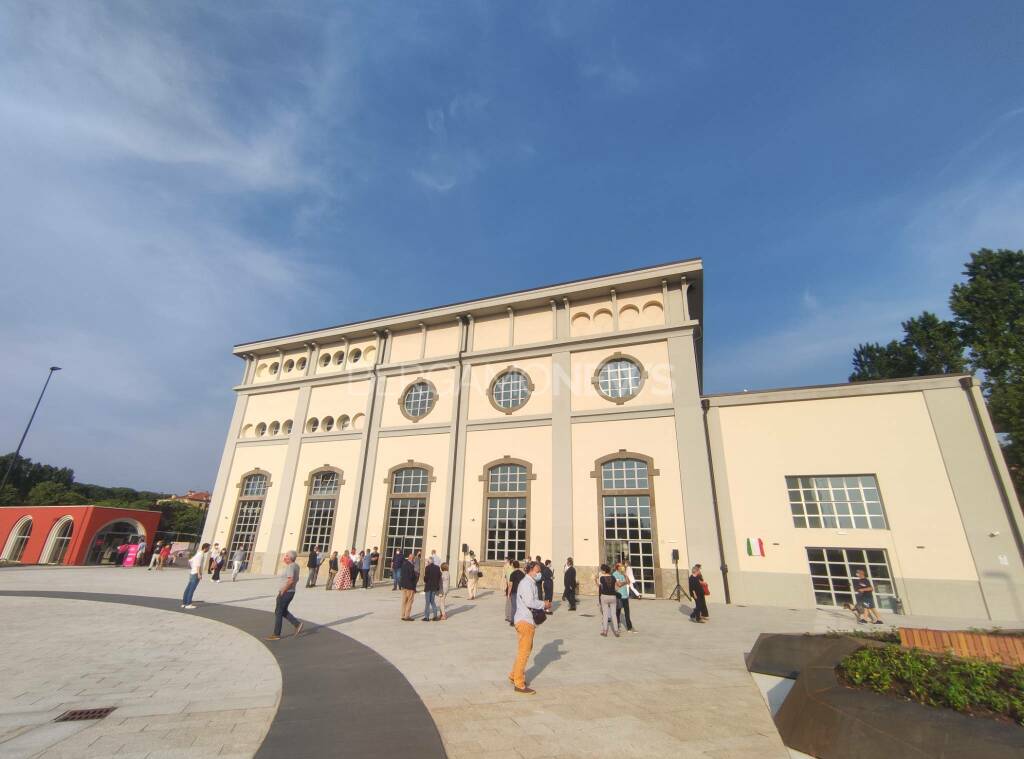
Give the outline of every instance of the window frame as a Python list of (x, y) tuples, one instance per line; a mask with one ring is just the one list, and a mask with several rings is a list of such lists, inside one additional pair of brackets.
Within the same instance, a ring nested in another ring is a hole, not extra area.
[[(61, 565), (65, 563), (72, 542), (75, 538), (75, 520), (72, 515), (66, 514), (56, 520), (51, 527), (42, 551), (41, 550), (39, 563)], [(54, 561), (54, 552), (58, 547), (58, 540), (64, 546), (59, 557), (59, 561)], [(66, 539), (60, 536), (67, 524), (71, 524), (71, 533)], [(94, 533), (94, 536), (108, 525), (113, 523), (109, 523)]]
[[(398, 400), (399, 409), (405, 418), (414, 423), (418, 422), (430, 415), (436, 407), (439, 397), (436, 386), (428, 379), (422, 377), (418, 377), (406, 385)], [(428, 386), (431, 391), (433, 398), (428, 409), (420, 416), (414, 416), (410, 414), (406, 408), (406, 399), (410, 391), (419, 384), (424, 384)]]
[[(857, 530), (887, 532), (893, 531), (881, 491), (878, 475), (873, 473), (848, 474), (814, 475), (784, 475), (784, 483), (791, 527), (796, 530)], [(877, 502), (881, 510), (882, 527), (871, 526), (871, 518), (880, 516), (869, 512), (866, 504), (875, 502), (862, 499), (859, 503), (866, 505), (863, 515), (853, 513), (852, 505), (858, 502), (850, 499), (836, 501), (835, 499), (814, 501), (819, 505), (818, 514), (809, 514), (806, 507), (809, 501), (803, 500), (803, 491), (813, 489), (816, 493), (819, 489), (817, 485), (806, 489), (799, 480), (828, 480), (828, 489), (830, 496), (838, 486), (833, 486), (831, 479), (844, 479), (843, 490), (849, 490), (849, 486), (844, 481), (850, 477), (858, 480), (858, 491), (862, 494), (868, 487), (859, 482), (860, 478), (870, 478), (874, 480), (874, 489), (878, 494)], [(840, 514), (834, 507), (831, 515), (824, 514), (820, 508), (821, 503), (844, 503), (851, 507), (848, 514)], [(790, 491), (801, 491), (801, 500), (797, 505), (791, 498)], [(856, 526), (856, 517), (863, 517), (868, 523), (866, 527)], [(841, 526), (839, 520), (844, 517), (850, 519), (850, 526)], [(817, 527), (810, 526), (811, 518), (816, 518), (822, 523)], [(835, 520), (835, 526), (825, 526), (825, 518)], [(792, 508), (799, 504), (802, 510), (802, 514), (795, 514)], [(804, 519), (805, 525), (800, 527), (796, 522), (797, 519)], [(796, 480), (796, 487), (790, 487), (790, 480)]]
[[(14, 525), (9, 533), (0, 558), (4, 561), (20, 563), (32, 534), (35, 527), (35, 521), (31, 515), (23, 515)], [(20, 549), (16, 558), (11, 555), (19, 542), (20, 544)], [(28, 530), (27, 534), (23, 536), (20, 533), (27, 524)]]
[[(404, 462), (396, 465), (389, 469), (383, 482), (387, 486), (383, 522), (380, 537), (380, 542), (382, 558), (378, 567), (378, 576), (384, 577), (386, 572), (390, 572), (394, 549), (388, 545), (389, 535), (388, 528), (391, 516), (392, 500), (397, 499), (422, 498), (424, 502), (422, 544), (426, 543), (430, 512), (430, 499), (436, 479), (433, 466), (411, 459)], [(406, 493), (394, 491), (394, 475), (401, 470), (415, 468), (425, 470), (426, 474), (426, 489), (420, 493)], [(424, 551), (426, 546), (421, 544), (420, 551)]]
[[(255, 468), (242, 474), (236, 484), (237, 495), (235, 501), (235, 507), (231, 519), (231, 526), (224, 544), (230, 555), (234, 553), (233, 544), (237, 529), (238, 521), (243, 501), (261, 501), (260, 512), (253, 534), (251, 549), (245, 561), (251, 565), (262, 524), (262, 518), (265, 513), (267, 502), (273, 483), (270, 471)], [(263, 475), (266, 480), (266, 487), (263, 494), (258, 497), (243, 495), (246, 481), (254, 475)]]
[[(296, 548), (298, 555), (308, 557), (309, 552), (302, 550), (306, 541), (311, 500), (325, 500), (332, 496), (334, 500), (334, 511), (331, 522), (330, 541), (332, 545), (336, 537), (337, 522), (340, 508), (341, 490), (345, 483), (343, 470), (326, 464), (310, 471), (303, 484), (306, 489), (303, 514), (300, 524), (301, 530), (299, 535), (298, 544)], [(337, 475), (337, 487), (334, 496), (315, 495), (311, 492), (316, 475), (331, 471)], [(325, 551), (331, 551), (331, 545), (322, 545), (321, 549)]]
[[(606, 554), (605, 515), (604, 497), (647, 495), (649, 502), (651, 521), (651, 539), (655, 597), (660, 597), (663, 585), (662, 579), (657, 524), (657, 516), (654, 478), (660, 476), (660, 472), (654, 465), (654, 459), (644, 454), (624, 449), (597, 459), (590, 476), (596, 480), (597, 502), (597, 514), (599, 563), (603, 563)], [(644, 462), (647, 466), (648, 480), (646, 489), (605, 489), (603, 484), (602, 469), (605, 464), (620, 459), (625, 460), (632, 459)], [(634, 566), (634, 574), (638, 568)]]
[[(481, 540), (477, 554), (479, 565), (500, 566), (504, 563), (504, 557), (494, 560), (486, 560), (487, 551), (489, 502), (490, 498), (500, 498), (523, 497), (526, 501), (526, 530), (525, 534), (526, 558), (530, 557), (531, 535), (532, 498), (532, 483), (537, 477), (530, 462), (506, 455), (501, 458), (490, 461), (483, 466), (482, 474), (478, 478), (482, 485), (482, 497)], [(489, 477), (491, 469), (502, 465), (516, 465), (526, 468), (526, 491), (489, 491)]]
[[(519, 367), (512, 365), (508, 365), (497, 373), (492, 379), (488, 387), (487, 394), (488, 399), (493, 408), (504, 414), (509, 415), (525, 407), (532, 398), (535, 388), (534, 382), (528, 372)], [(495, 397), (495, 389), (498, 383), (502, 378), (511, 373), (517, 373), (523, 376), (526, 381), (527, 393), (525, 398), (520, 404), (510, 407), (505, 407), (498, 403)]]
[[(642, 362), (634, 356), (619, 352), (615, 352), (601, 361), (598, 365), (592, 377), (591, 382), (595, 390), (600, 397), (617, 405), (621, 405), (638, 397), (642, 392), (649, 375)], [(639, 384), (635, 392), (627, 396), (619, 397), (610, 396), (602, 390), (600, 380), (602, 371), (606, 366), (615, 361), (628, 361), (634, 364), (639, 372)]]

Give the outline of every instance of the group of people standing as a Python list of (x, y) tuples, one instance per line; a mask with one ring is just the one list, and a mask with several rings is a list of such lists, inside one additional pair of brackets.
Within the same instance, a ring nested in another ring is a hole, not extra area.
[[(449, 565), (433, 550), (423, 569), (423, 583), (425, 604), (422, 621), (443, 621), (448, 619), (446, 602), (451, 586)], [(420, 566), (423, 562), (421, 551), (410, 551), (406, 554), (397, 549), (392, 559), (393, 590), (400, 589), (402, 593), (402, 600), (400, 617), (402, 621), (413, 621), (412, 607), (420, 577)]]
[(326, 558), (319, 546), (315, 546), (308, 555), (307, 564), (308, 573), (306, 587), (311, 588), (317, 586), (319, 571), (326, 561), (328, 572), (325, 590), (345, 590), (353, 588), (361, 580), (363, 590), (373, 587), (373, 579), (379, 563), (380, 555), (376, 546), (358, 552), (353, 548), (343, 552), (334, 551)]

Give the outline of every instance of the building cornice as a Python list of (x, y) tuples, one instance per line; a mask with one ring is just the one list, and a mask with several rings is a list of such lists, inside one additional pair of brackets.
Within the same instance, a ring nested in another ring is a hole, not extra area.
[(914, 392), (946, 388), (960, 388), (962, 379), (967, 378), (977, 385), (977, 380), (966, 374), (951, 374), (900, 379), (868, 381), (826, 385), (784, 388), (722, 394), (705, 395), (701, 398), (708, 407), (722, 407), (854, 397)]

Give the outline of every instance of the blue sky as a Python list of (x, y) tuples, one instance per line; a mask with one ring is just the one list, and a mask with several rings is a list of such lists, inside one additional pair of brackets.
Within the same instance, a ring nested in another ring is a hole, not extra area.
[(49, 364), (62, 365), (22, 453), (34, 459), (74, 467), (81, 481), (175, 490), (212, 487), (242, 365), (229, 353), (233, 343), (698, 255), (706, 267), (706, 390), (711, 391), (845, 381), (854, 344), (897, 336), (900, 320), (927, 308), (944, 313), (946, 297), (969, 252), (977, 247), (1024, 247), (1024, 60), (1018, 43), (1024, 8), (1019, 2), (798, 3), (443, 3), (6, 3), (0, 6), (0, 322), (0, 449), (13, 450)]

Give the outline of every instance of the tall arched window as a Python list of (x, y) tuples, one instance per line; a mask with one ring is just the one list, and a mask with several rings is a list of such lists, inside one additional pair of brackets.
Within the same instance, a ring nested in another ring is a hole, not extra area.
[(509, 555), (518, 560), (527, 559), (529, 530), (530, 482), (534, 477), (531, 466), (526, 462), (506, 457), (485, 466), (483, 478), (485, 485), (485, 514), (483, 544), (483, 557), (485, 561), (501, 562)]
[(72, 516), (65, 516), (55, 524), (52, 530), (42, 553), (41, 563), (50, 564), (63, 564), (72, 539), (74, 526)]
[(325, 550), (330, 549), (337, 508), (340, 486), (344, 483), (340, 470), (325, 467), (312, 473), (307, 483), (308, 489), (302, 537), (299, 549), (300, 553), (308, 554), (315, 547)]
[(251, 560), (261, 520), (266, 494), (270, 484), (269, 474), (260, 470), (255, 470), (244, 475), (239, 485), (239, 496), (234, 521), (228, 543), (228, 558), (233, 557), (236, 551), (240, 549), (245, 553), (243, 561), (247, 562)]
[(601, 512), (601, 560), (611, 563), (627, 559), (632, 568), (639, 590), (646, 594), (656, 594), (658, 561), (656, 551), (656, 534), (654, 516), (653, 491), (651, 478), (659, 474), (648, 457), (621, 451), (617, 454), (600, 459), (592, 476), (597, 478)]
[(33, 528), (33, 521), (31, 517), (25, 516), (19, 521), (11, 531), (4, 549), (2, 556), (3, 560), (14, 562), (20, 562)]
[(390, 577), (390, 561), (396, 550), (401, 550), (405, 556), (410, 551), (421, 551), (423, 547), (430, 483), (434, 480), (431, 468), (409, 461), (407, 465), (391, 469), (387, 482), (389, 487), (387, 516), (384, 527), (384, 575)]

